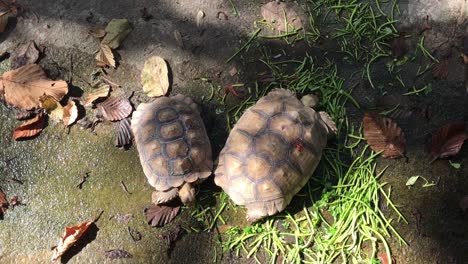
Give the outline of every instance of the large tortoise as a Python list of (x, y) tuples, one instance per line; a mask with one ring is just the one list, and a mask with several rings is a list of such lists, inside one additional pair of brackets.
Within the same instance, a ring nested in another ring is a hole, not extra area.
[(153, 202), (158, 204), (167, 202), (179, 196), (184, 205), (194, 201), (195, 191), (193, 185), (202, 181), (211, 175), (213, 165), (211, 147), (206, 131), (197, 106), (190, 97), (179, 94), (171, 97), (160, 97), (149, 103), (143, 103), (139, 105), (132, 118), (132, 127), (143, 170), (149, 182), (156, 190), (153, 194)]
[(215, 172), (215, 183), (223, 189), (237, 205), (246, 205), (247, 211), (247, 218), (250, 222), (254, 222), (266, 216), (273, 215), (284, 210), (296, 193), (305, 185), (312, 175), (319, 162), (328, 137), (336, 132), (336, 127), (327, 114), (323, 112), (318, 113), (298, 100), (291, 91), (283, 89), (275, 89), (262, 98), (244, 113), (230, 133), (225, 146), (220, 154), (218, 167)]

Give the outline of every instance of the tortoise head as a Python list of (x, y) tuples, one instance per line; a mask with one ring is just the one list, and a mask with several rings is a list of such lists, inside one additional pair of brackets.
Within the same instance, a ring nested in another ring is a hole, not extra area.
[(183, 204), (188, 205), (192, 204), (195, 200), (195, 197), (196, 193), (195, 189), (191, 184), (186, 182), (180, 187), (179, 192), (179, 196)]

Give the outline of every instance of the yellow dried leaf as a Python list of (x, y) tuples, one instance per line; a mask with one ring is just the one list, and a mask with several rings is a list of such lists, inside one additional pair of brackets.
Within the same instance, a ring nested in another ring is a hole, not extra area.
[(67, 104), (63, 109), (63, 121), (65, 125), (65, 126), (69, 126), (75, 122), (77, 120), (78, 116), (78, 109), (76, 104), (74, 100), (69, 100)]
[(85, 222), (74, 226), (68, 227), (65, 228), (65, 232), (63, 236), (59, 241), (59, 242), (58, 246), (54, 249), (53, 257), (52, 255), (51, 261), (55, 262), (56, 261), (72, 246), (78, 241), (78, 240), (86, 231), (93, 222), (94, 221), (89, 221), (91, 222)]
[(54, 81), (48, 79), (45, 73), (39, 65), (35, 64), (29, 64), (12, 71), (5, 72), (0, 79), (0, 94), (3, 94), (4, 101), (9, 104), (24, 110), (32, 110), (40, 107), (39, 97), (45, 94), (54, 98), (55, 100), (60, 101), (68, 91), (68, 84), (64, 81), (60, 80)]
[(63, 108), (61, 104), (55, 99), (51, 96), (44, 94), (39, 98), (40, 104), (40, 108), (44, 109), (49, 115), (49, 116), (52, 120), (59, 121), (63, 119)]
[(95, 91), (87, 95), (83, 103), (84, 106), (89, 106), (95, 101), (100, 98), (107, 97), (109, 96), (110, 89), (110, 85), (103, 83), (101, 83)]
[(113, 53), (111, 48), (108, 46), (104, 44), (102, 44), (101, 43), (99, 52), (96, 55), (96, 62), (99, 67), (104, 67), (109, 66), (115, 68), (115, 61)]
[(167, 65), (164, 59), (157, 56), (153, 56), (146, 61), (144, 65), (141, 75), (141, 83), (143, 87), (144, 92), (150, 97), (165, 96), (169, 88), (169, 84), (168, 69)]

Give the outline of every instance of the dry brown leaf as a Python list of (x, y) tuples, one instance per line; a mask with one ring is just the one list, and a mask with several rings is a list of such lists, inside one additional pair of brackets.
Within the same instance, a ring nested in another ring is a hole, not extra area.
[(131, 125), (130, 118), (127, 118), (120, 120), (115, 127), (116, 131), (115, 145), (118, 147), (123, 147), (128, 146), (131, 142), (133, 138), (133, 134), (131, 130)]
[(102, 67), (103, 67), (109, 66), (115, 68), (115, 61), (113, 53), (111, 48), (108, 46), (104, 44), (102, 44), (101, 43), (99, 52), (96, 55), (96, 62), (97, 66)]
[(9, 14), (10, 14), (9, 10), (0, 10), (0, 33), (5, 31), (6, 27), (8, 23)]
[(460, 150), (465, 140), (468, 139), (468, 133), (466, 132), (467, 126), (463, 123), (452, 123), (445, 126), (441, 128), (432, 136), (431, 147), (431, 162), (439, 158), (445, 158), (456, 155)]
[(169, 84), (168, 69), (166, 62), (163, 58), (157, 56), (153, 56), (146, 61), (143, 69), (141, 73), (141, 83), (143, 87), (144, 92), (150, 97), (165, 96), (169, 88)]
[(104, 28), (94, 27), (92, 27), (87, 30), (87, 32), (88, 34), (98, 39), (104, 38), (104, 37), (106, 34), (106, 32)]
[(30, 41), (29, 43), (24, 44), (20, 46), (13, 52), (11, 57), (10, 58), (10, 65), (11, 69), (16, 69), (27, 64), (32, 64), (36, 62), (38, 60), (39, 56), (39, 50), (38, 50), (34, 41)]
[(153, 227), (161, 227), (169, 223), (175, 218), (179, 211), (180, 210), (180, 206), (174, 206), (158, 205), (152, 204), (149, 208), (145, 208), (144, 212), (148, 223), (150, 225)]
[(63, 108), (63, 121), (65, 125), (65, 126), (69, 126), (75, 122), (77, 120), (78, 116), (78, 108), (74, 100), (69, 100), (67, 104)]
[(116, 121), (121, 120), (129, 116), (133, 110), (133, 109), (128, 99), (115, 97), (109, 97), (104, 101), (98, 104), (97, 105), (98, 108), (104, 119), (111, 121)]
[(448, 77), (449, 71), (449, 62), (448, 58), (446, 58), (442, 60), (433, 67), (432, 72), (433, 77), (439, 79), (445, 79)]
[(401, 129), (394, 121), (389, 118), (383, 117), (375, 113), (365, 113), (363, 121), (363, 132), (364, 136), (367, 141), (368, 145), (376, 152), (383, 151), (382, 156), (386, 158), (395, 158), (404, 157), (405, 150), (406, 146), (406, 141), (403, 133)]
[(84, 106), (89, 106), (95, 101), (100, 98), (108, 97), (109, 95), (110, 89), (110, 85), (103, 83), (101, 83), (96, 90), (95, 90), (91, 93), (87, 95), (83, 103)]
[(65, 228), (65, 232), (63, 236), (59, 241), (59, 242), (58, 246), (54, 249), (53, 257), (52, 255), (51, 261), (55, 262), (56, 261), (72, 246), (78, 241), (78, 240), (86, 231), (93, 222), (94, 221), (89, 221), (91, 222), (85, 222), (74, 226), (68, 227)]
[[(261, 14), (263, 18), (274, 26), (276, 30), (284, 32), (302, 28), (302, 23), (300, 18), (293, 8), (293, 4), (281, 2), (273, 1), (266, 4), (261, 7)], [(284, 22), (286, 17), (286, 23)]]
[(29, 138), (35, 136), (40, 133), (43, 129), (45, 124), (45, 118), (43, 114), (39, 114), (34, 118), (23, 123), (14, 130), (13, 137), (15, 140)]
[(24, 110), (32, 110), (40, 107), (39, 97), (45, 94), (53, 97), (55, 100), (60, 101), (68, 91), (68, 86), (66, 82), (61, 80), (54, 81), (48, 79), (45, 73), (39, 65), (35, 64), (29, 64), (14, 70), (5, 72), (0, 79), (0, 94), (3, 94), (4, 100), (9, 104)]

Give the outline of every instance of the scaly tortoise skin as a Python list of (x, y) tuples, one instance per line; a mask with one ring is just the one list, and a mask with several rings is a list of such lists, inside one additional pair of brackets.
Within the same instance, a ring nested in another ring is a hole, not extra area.
[(320, 160), (322, 152), (327, 142), (327, 135), (332, 133), (333, 127), (328, 127), (325, 119), (330, 117), (324, 113), (317, 113), (311, 108), (304, 105), (289, 91), (282, 89), (276, 89), (261, 99), (244, 113), (230, 133), (225, 146), (220, 154), (218, 167), (215, 172), (215, 183), (223, 189), (237, 205), (246, 205), (247, 211), (247, 218), (251, 223), (268, 216), (283, 211), (296, 193), (305, 185), (312, 175)]
[(153, 202), (157, 204), (167, 202), (179, 195), (183, 203), (193, 202), (195, 193), (193, 185), (202, 181), (211, 175), (213, 165), (211, 147), (204, 125), (199, 113), (197, 106), (190, 97), (179, 94), (171, 97), (160, 97), (149, 103), (143, 103), (139, 105), (132, 118), (132, 127), (143, 170), (149, 182), (156, 190), (153, 194)]

